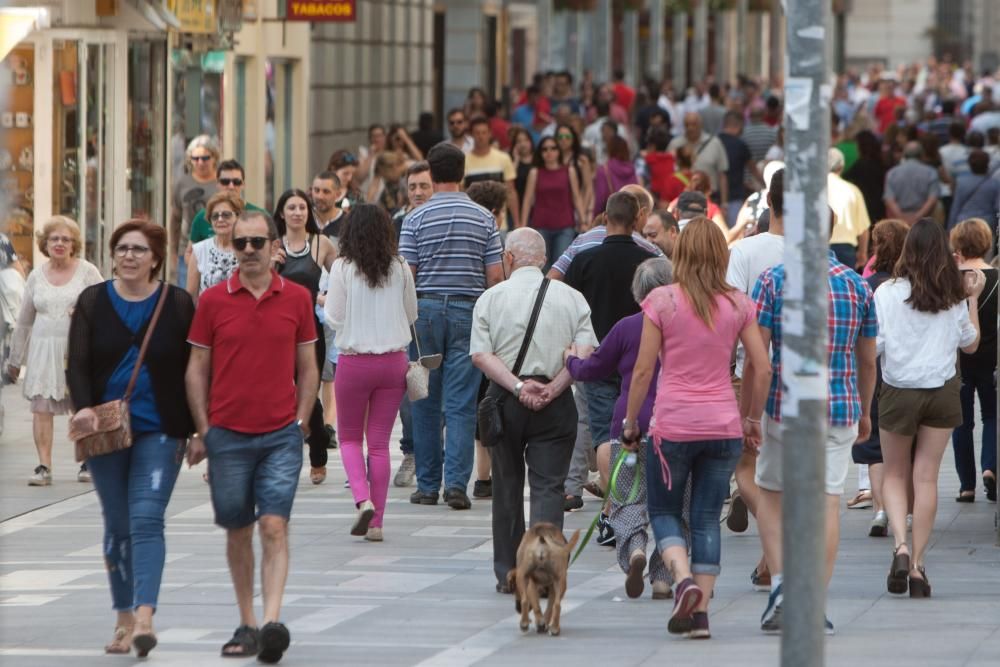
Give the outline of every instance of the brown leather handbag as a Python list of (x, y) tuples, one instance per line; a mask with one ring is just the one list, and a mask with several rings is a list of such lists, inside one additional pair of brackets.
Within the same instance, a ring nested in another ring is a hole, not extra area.
[(121, 399), (106, 402), (92, 407), (98, 418), (96, 428), (87, 430), (77, 429), (71, 420), (68, 436), (75, 444), (76, 462), (82, 462), (89, 458), (107, 454), (131, 447), (132, 441), (130, 422), (129, 399), (136, 382), (154, 330), (166, 300), (170, 288), (166, 283), (161, 286), (161, 294), (146, 330), (134, 368), (125, 392)]

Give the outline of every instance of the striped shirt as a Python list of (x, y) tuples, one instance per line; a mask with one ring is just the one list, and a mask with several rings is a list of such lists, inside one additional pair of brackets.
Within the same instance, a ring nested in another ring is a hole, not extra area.
[[(574, 258), (581, 252), (602, 245), (607, 235), (607, 231), (605, 225), (600, 225), (576, 237), (572, 243), (551, 267), (565, 276)], [(639, 246), (656, 256), (662, 256), (662, 252), (659, 247), (646, 240), (637, 232), (633, 232), (632, 237)]]
[[(875, 338), (878, 333), (875, 305), (871, 288), (854, 270), (838, 262), (832, 250), (829, 254), (828, 285), (829, 290), (828, 331), (828, 416), (830, 426), (850, 426), (858, 422), (862, 413), (857, 381), (857, 363), (855, 349), (859, 337)], [(773, 376), (767, 403), (767, 412), (774, 421), (781, 421), (782, 378), (781, 365), (783, 290), (785, 271), (782, 264), (762, 272), (753, 291), (753, 298), (756, 303), (758, 324), (772, 331), (772, 358)]]
[(486, 288), (485, 267), (500, 263), (502, 251), (499, 233), (493, 215), (461, 192), (436, 192), (425, 205), (416, 208), (404, 218), (399, 241), (399, 251), (410, 266), (416, 269), (416, 291), (446, 295), (462, 295), (478, 297)]

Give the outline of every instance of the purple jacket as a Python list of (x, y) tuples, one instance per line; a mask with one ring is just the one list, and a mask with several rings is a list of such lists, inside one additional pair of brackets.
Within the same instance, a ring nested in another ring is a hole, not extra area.
[(595, 214), (604, 212), (608, 198), (626, 184), (638, 184), (639, 180), (632, 163), (611, 158), (605, 164), (598, 167), (595, 173), (593, 182), (594, 190)]
[[(643, 312), (622, 319), (615, 324), (592, 355), (585, 360), (572, 356), (567, 359), (567, 368), (574, 380), (587, 382), (607, 379), (616, 373), (622, 377), (622, 391), (615, 405), (610, 431), (611, 437), (616, 439), (620, 437), (622, 429), (622, 421), (626, 415), (630, 384), (639, 349), (643, 325)], [(657, 379), (660, 371), (659, 362), (657, 362), (647, 394), (638, 417), (639, 428), (643, 434), (648, 433), (656, 394)]]

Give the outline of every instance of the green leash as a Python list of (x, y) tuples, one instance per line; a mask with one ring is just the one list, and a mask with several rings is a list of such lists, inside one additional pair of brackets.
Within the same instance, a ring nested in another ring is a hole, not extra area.
[[(636, 469), (632, 485), (626, 498), (622, 499), (617, 490), (617, 486), (619, 474), (629, 455), (637, 454), (622, 448), (616, 458), (612, 468), (612, 473), (609, 483), (608, 500), (613, 500), (621, 505), (632, 504), (638, 498), (641, 481), (641, 468)], [(576, 561), (589, 542), (599, 522), (601, 516), (607, 504), (607, 499), (592, 521), (573, 557), (570, 562), (570, 566)], [(634, 462), (630, 465), (638, 465)]]

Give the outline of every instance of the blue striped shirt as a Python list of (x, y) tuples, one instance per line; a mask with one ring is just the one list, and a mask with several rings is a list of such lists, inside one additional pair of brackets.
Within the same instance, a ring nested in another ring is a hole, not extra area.
[(485, 267), (501, 263), (502, 248), (494, 217), (489, 211), (473, 202), (464, 192), (439, 192), (434, 194), (426, 204), (415, 209), (404, 218), (399, 241), (399, 251), (410, 266), (416, 269), (416, 291), (436, 294), (478, 296), (486, 289)]
[[(551, 267), (565, 276), (573, 260), (579, 253), (602, 245), (607, 235), (606, 225), (599, 225), (577, 236), (556, 262)], [(639, 246), (656, 256), (663, 256), (660, 248), (647, 240), (637, 232), (633, 232), (632, 237)]]

